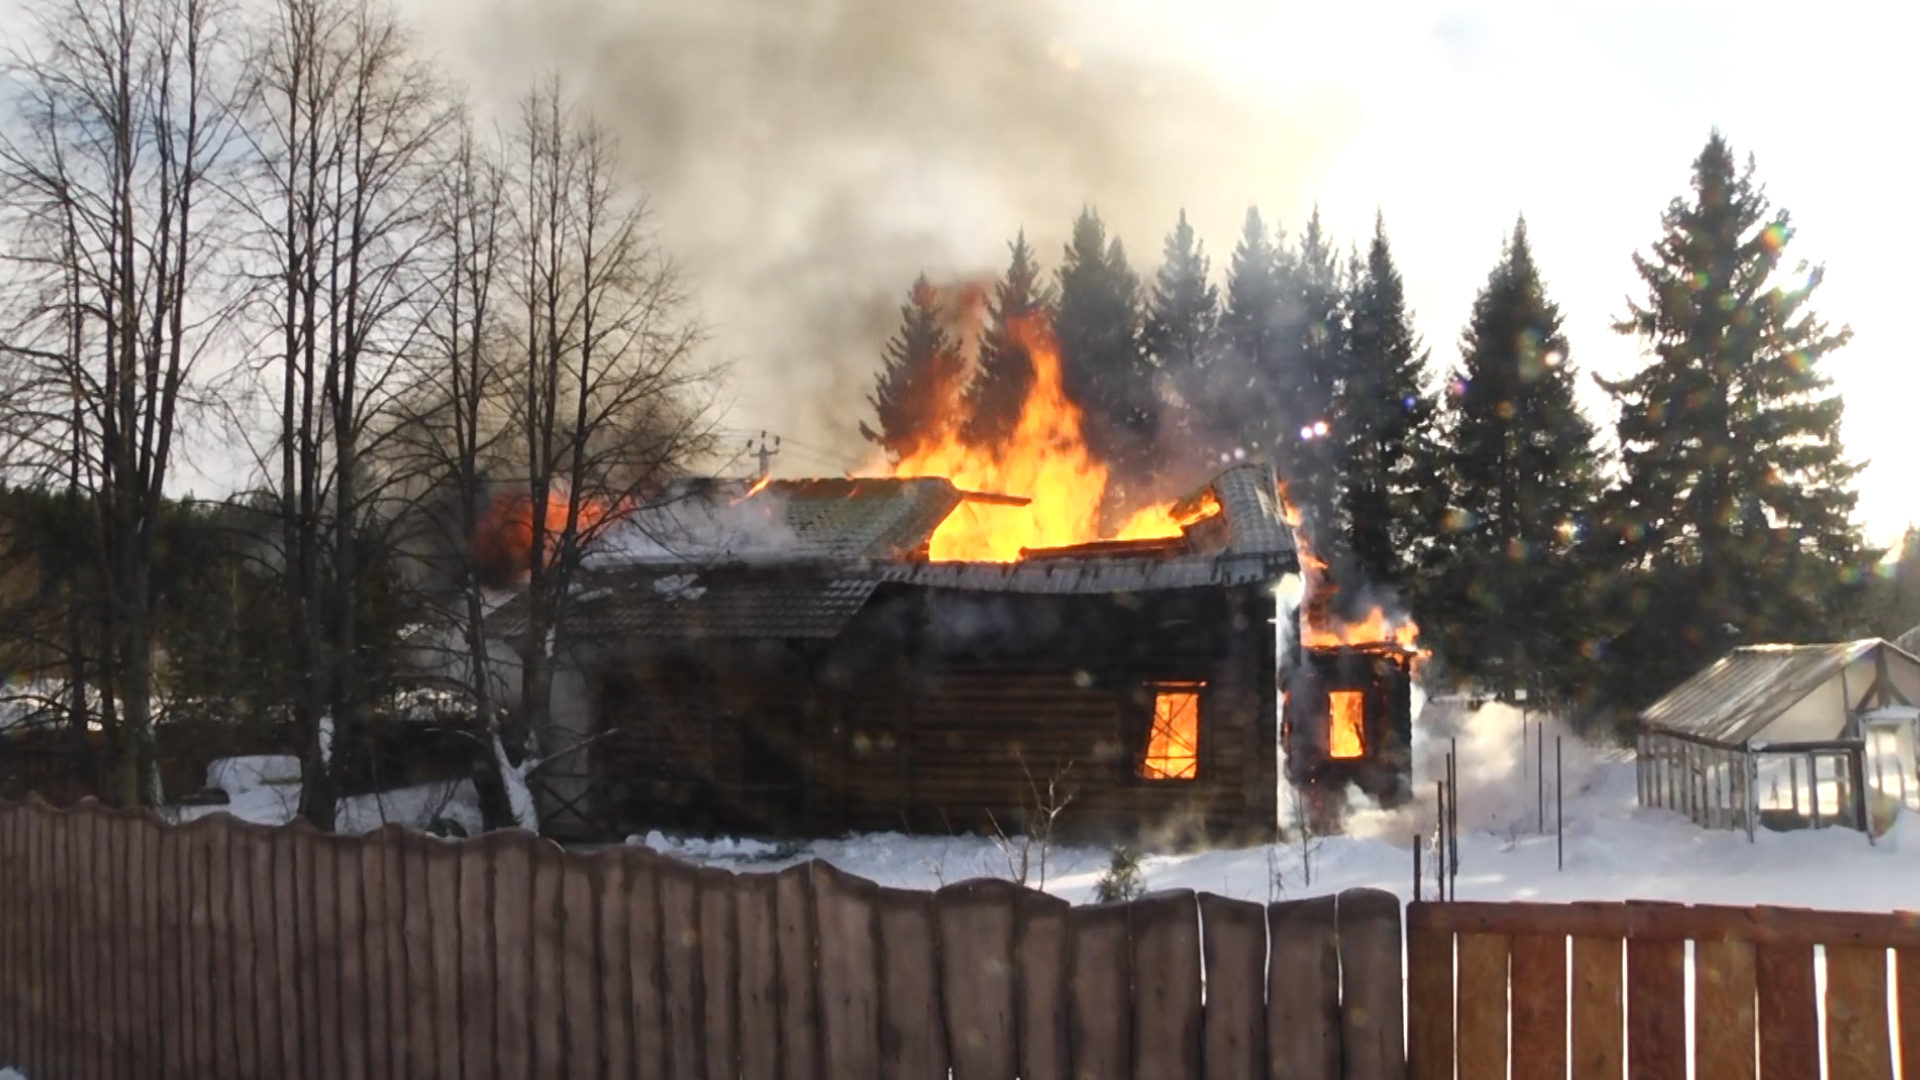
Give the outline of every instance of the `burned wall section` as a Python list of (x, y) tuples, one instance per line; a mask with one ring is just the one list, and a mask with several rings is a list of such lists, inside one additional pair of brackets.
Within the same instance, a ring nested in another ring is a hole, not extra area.
[[(602, 721), (617, 729), (594, 748), (605, 828), (617, 832), (659, 827), (801, 836), (837, 835), (851, 829), (921, 832), (1020, 830), (1046, 805), (1062, 805), (1056, 835), (1093, 840), (1139, 838), (1167, 844), (1267, 838), (1277, 817), (1274, 597), (1264, 586), (1193, 588), (1129, 594), (1044, 595), (944, 590), (886, 585), (832, 640), (790, 641), (713, 638), (627, 650), (601, 674)], [(1154, 780), (1141, 775), (1160, 692), (1199, 692), (1196, 756), (1191, 778)]]

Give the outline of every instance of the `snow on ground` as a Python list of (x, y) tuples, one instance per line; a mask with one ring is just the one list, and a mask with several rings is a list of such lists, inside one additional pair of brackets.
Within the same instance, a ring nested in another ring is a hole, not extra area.
[[(251, 823), (273, 826), (285, 824), (297, 815), (301, 789), (299, 759), (289, 756), (258, 756), (223, 759), (209, 767), (208, 786), (228, 792), (229, 804), (172, 808), (168, 812), (176, 821), (185, 822), (218, 813), (229, 813)], [(445, 818), (458, 824), (470, 835), (478, 835), (482, 826), (477, 795), (470, 780), (419, 785), (371, 795), (349, 797), (341, 800), (336, 821), (338, 832), (356, 834), (372, 832), (389, 823), (424, 829), (436, 818)]]
[[(1460, 899), (1557, 901), (1638, 899), (1742, 905), (1768, 904), (1875, 911), (1909, 908), (1920, 893), (1920, 826), (1909, 815), (1875, 843), (1848, 829), (1759, 834), (1751, 844), (1743, 832), (1708, 832), (1675, 813), (1639, 809), (1633, 762), (1625, 753), (1596, 750), (1565, 735), (1563, 742), (1565, 870), (1556, 869), (1553, 778), (1555, 725), (1496, 704), (1475, 711), (1436, 703), (1422, 717), (1423, 738), (1416, 738), (1417, 804), (1398, 811), (1355, 810), (1346, 835), (1260, 847), (1145, 856), (1142, 863), (1148, 890), (1187, 888), (1262, 902), (1364, 887), (1385, 889), (1407, 899), (1412, 891), (1412, 838), (1433, 831), (1433, 780), (1440, 775), (1449, 737), (1458, 738), (1460, 798)], [(629, 840), (696, 861), (743, 870), (772, 870), (813, 856), (890, 887), (931, 888), (975, 877), (1012, 878), (1003, 849), (987, 838), (868, 834), (792, 847), (745, 839), (675, 839), (655, 833)], [(1110, 859), (1106, 849), (1064, 846), (1050, 851), (1045, 889), (1072, 902), (1087, 902)], [(1545, 834), (1539, 830), (1536, 733), (1545, 728)], [(1430, 860), (1424, 891), (1434, 897)]]
[[(1250, 848), (1146, 854), (1141, 861), (1147, 889), (1187, 888), (1261, 902), (1369, 886), (1411, 896), (1413, 837), (1434, 834), (1434, 785), (1448, 748), (1457, 744), (1461, 826), (1458, 895), (1463, 900), (1653, 900), (1744, 905), (1765, 904), (1880, 911), (1911, 907), (1920, 892), (1920, 823), (1906, 815), (1876, 843), (1848, 829), (1759, 834), (1751, 844), (1744, 833), (1704, 831), (1677, 814), (1638, 808), (1633, 763), (1624, 752), (1597, 750), (1510, 707), (1434, 701), (1416, 722), (1416, 803), (1394, 812), (1364, 806), (1350, 813), (1347, 834)], [(979, 877), (1016, 878), (1006, 849), (987, 837), (862, 834), (804, 844), (784, 844), (746, 838), (669, 837), (657, 832), (628, 840), (701, 863), (743, 870), (773, 870), (813, 857), (885, 885), (926, 889)], [(208, 782), (230, 793), (229, 805), (175, 808), (179, 821), (225, 811), (259, 824), (278, 825), (294, 818), (299, 799), (298, 762), (292, 758), (241, 758), (215, 763)], [(442, 816), (476, 835), (482, 826), (472, 783), (432, 784), (343, 800), (338, 821), (343, 832), (365, 833), (392, 822), (419, 828)], [(1047, 852), (1044, 881), (1035, 849), (1026, 881), (1074, 902), (1088, 902), (1111, 857), (1107, 848), (1062, 845)], [(1565, 870), (1555, 868), (1553, 753), (1555, 735), (1563, 735)], [(1538, 740), (1545, 730), (1545, 834), (1539, 830)], [(1429, 850), (1425, 893), (1435, 895)]]

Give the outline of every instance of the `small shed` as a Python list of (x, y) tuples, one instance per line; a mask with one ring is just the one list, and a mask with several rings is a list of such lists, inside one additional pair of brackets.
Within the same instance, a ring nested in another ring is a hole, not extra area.
[(1736, 649), (1644, 710), (1638, 718), (1637, 759), (1640, 804), (1683, 812), (1703, 827), (1727, 829), (1787, 829), (1839, 825), (1883, 829), (1901, 804), (1920, 809), (1920, 773), (1916, 772), (1916, 729), (1920, 724), (1920, 657), (1882, 638), (1832, 644), (1751, 646)]

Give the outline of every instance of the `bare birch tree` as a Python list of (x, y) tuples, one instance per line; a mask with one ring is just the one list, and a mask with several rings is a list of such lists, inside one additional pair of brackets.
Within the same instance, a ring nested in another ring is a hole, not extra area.
[(525, 628), (521, 648), (521, 707), (535, 743), (550, 754), (571, 749), (550, 744), (554, 642), (568, 618), (572, 585), (583, 549), (594, 535), (708, 443), (715, 371), (702, 365), (694, 352), (701, 335), (688, 313), (677, 269), (655, 242), (646, 200), (623, 177), (617, 142), (609, 130), (573, 101), (558, 77), (549, 78), (524, 97), (509, 142), (511, 304), (521, 340), (512, 360), (518, 385), (507, 403), (531, 526), (525, 566)]
[[(207, 361), (227, 325), (225, 293), (219, 286), (222, 182), (236, 122), (235, 64), (226, 40), (233, 12), (219, 0), (48, 0), (28, 11), (32, 32), (11, 66), (20, 122), (0, 138), (1, 202), (14, 309), (4, 353), (13, 371), (5, 408), (16, 464), (30, 459), (44, 479), (63, 480), (82, 492), (98, 519), (96, 553), (105, 585), (101, 616), (106, 647), (94, 671), (74, 670), (100, 685), (104, 721), (120, 743), (119, 798), (130, 804), (156, 805), (161, 799), (153, 730), (155, 534), (181, 431)], [(73, 686), (76, 711), (86, 710), (85, 686)]]
[(449, 109), (433, 70), (414, 56), (394, 12), (378, 0), (274, 0), (271, 23), (253, 60), (248, 102), (254, 172), (246, 189), (262, 271), (252, 300), (270, 330), (262, 344), (266, 369), (278, 374), (277, 494), (289, 636), (298, 685), (290, 689), (292, 711), (304, 736), (302, 816), (330, 829), (338, 799), (331, 766), (334, 741), (355, 729), (367, 703), (354, 634), (365, 603), (356, 552), (381, 489), (366, 467), (374, 425), (424, 336), (433, 283), (413, 254), (431, 233), (431, 182)]

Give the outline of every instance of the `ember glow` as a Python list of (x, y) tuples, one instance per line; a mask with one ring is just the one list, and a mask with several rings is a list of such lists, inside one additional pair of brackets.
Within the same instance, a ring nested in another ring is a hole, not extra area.
[(1360, 691), (1334, 691), (1329, 694), (1330, 706), (1330, 720), (1328, 750), (1329, 756), (1336, 759), (1353, 759), (1365, 756), (1365, 694)]
[(1108, 469), (1090, 453), (1082, 435), (1083, 412), (1065, 394), (1058, 350), (1049, 325), (1041, 317), (1016, 320), (1011, 329), (1032, 358), (1035, 376), (1013, 433), (999, 446), (975, 446), (964, 440), (965, 415), (941, 426), (944, 433), (890, 468), (893, 477), (945, 477), (962, 490), (1019, 496), (1031, 500), (1026, 506), (967, 503), (951, 514), (930, 539), (930, 557), (935, 560), (1017, 562), (1023, 549), (1060, 547), (1100, 540), (1137, 540), (1179, 537), (1182, 527), (1169, 504), (1141, 509), (1109, 536), (1099, 528), (1100, 512), (1107, 487)]

